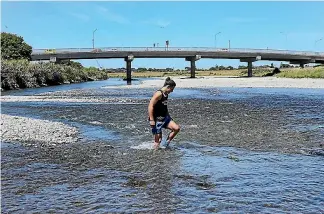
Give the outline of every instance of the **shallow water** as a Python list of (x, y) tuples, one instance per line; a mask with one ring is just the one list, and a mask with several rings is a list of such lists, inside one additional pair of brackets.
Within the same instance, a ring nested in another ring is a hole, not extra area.
[[(70, 85), (69, 92), (61, 86), (51, 89), (53, 95), (80, 97), (111, 97), (132, 99), (135, 104), (125, 105), (115, 105), (111, 103), (92, 103), (46, 102), (1, 103), (2, 113), (34, 117), (64, 122), (80, 128), (82, 137), (78, 144), (36, 147), (2, 142), (1, 147), (2, 213), (105, 213), (109, 212), (178, 213), (324, 213), (324, 157), (320, 146), (324, 138), (324, 90), (286, 89), (223, 88), (209, 89), (177, 89), (170, 97), (170, 113), (182, 128), (171, 149), (164, 149), (154, 152), (151, 148), (151, 137), (146, 118), (147, 101), (155, 90), (105, 89), (100, 87), (111, 83), (93, 83), (91, 87), (74, 88)], [(47, 93), (44, 89), (34, 89), (24, 95)], [(319, 149), (319, 153), (307, 152)]]

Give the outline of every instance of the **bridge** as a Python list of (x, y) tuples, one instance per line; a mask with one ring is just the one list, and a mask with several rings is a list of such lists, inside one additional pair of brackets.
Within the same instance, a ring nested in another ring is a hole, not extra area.
[(248, 77), (252, 77), (252, 63), (259, 60), (276, 61), (286, 61), (292, 64), (298, 64), (303, 68), (305, 64), (312, 63), (319, 63), (324, 64), (324, 52), (291, 51), (287, 50), (261, 49), (214, 48), (204, 47), (195, 47), (191, 48), (185, 47), (107, 47), (103, 48), (75, 48), (53, 49), (33, 49), (31, 56), (33, 61), (42, 60), (49, 60), (53, 62), (58, 62), (61, 60), (96, 59), (102, 59), (123, 58), (126, 63), (126, 77), (127, 81), (131, 81), (131, 62), (136, 58), (184, 58), (185, 60), (190, 62), (191, 72), (191, 78), (195, 78), (195, 61), (205, 58), (214, 59), (238, 59), (242, 62), (247, 62), (248, 66)]

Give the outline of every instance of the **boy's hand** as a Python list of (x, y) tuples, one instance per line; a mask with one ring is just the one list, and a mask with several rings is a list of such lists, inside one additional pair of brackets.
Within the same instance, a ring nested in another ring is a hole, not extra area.
[(154, 120), (150, 120), (150, 123), (151, 127), (155, 126), (155, 121)]

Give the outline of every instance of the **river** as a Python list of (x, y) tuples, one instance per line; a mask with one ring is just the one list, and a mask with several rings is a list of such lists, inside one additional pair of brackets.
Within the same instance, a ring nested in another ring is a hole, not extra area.
[[(4, 213), (196, 213), (324, 213), (324, 151), (324, 89), (244, 88), (200, 88), (194, 89), (176, 88), (170, 96), (169, 107), (171, 115), (181, 127), (181, 131), (174, 141), (170, 150), (162, 149), (158, 151), (151, 150), (152, 138), (147, 120), (147, 103), (156, 88), (136, 89), (118, 87), (127, 83), (118, 79), (6, 92), (1, 95), (24, 96), (41, 96), (49, 98), (59, 98), (63, 101), (53, 101), (47, 99), (43, 101), (1, 102), (1, 113), (62, 122), (77, 127), (81, 130), (80, 142), (74, 144), (36, 147), (18, 143), (1, 142), (1, 208)], [(106, 97), (127, 102), (105, 102)], [(80, 102), (70, 102), (68, 98), (80, 99)], [(103, 86), (117, 86), (110, 89)], [(84, 101), (92, 99), (97, 102)], [(139, 84), (140, 80), (132, 83)]]

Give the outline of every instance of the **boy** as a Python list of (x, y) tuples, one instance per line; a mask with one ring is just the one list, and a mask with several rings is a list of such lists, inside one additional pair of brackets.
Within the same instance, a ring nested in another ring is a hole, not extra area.
[(154, 94), (150, 101), (148, 108), (149, 119), (150, 125), (152, 129), (152, 133), (154, 134), (154, 148), (156, 151), (159, 147), (162, 140), (162, 128), (167, 128), (171, 130), (166, 141), (166, 148), (169, 146), (170, 142), (177, 134), (180, 130), (180, 127), (173, 121), (168, 112), (167, 106), (167, 102), (168, 96), (174, 90), (176, 83), (168, 77), (165, 81), (164, 86)]

